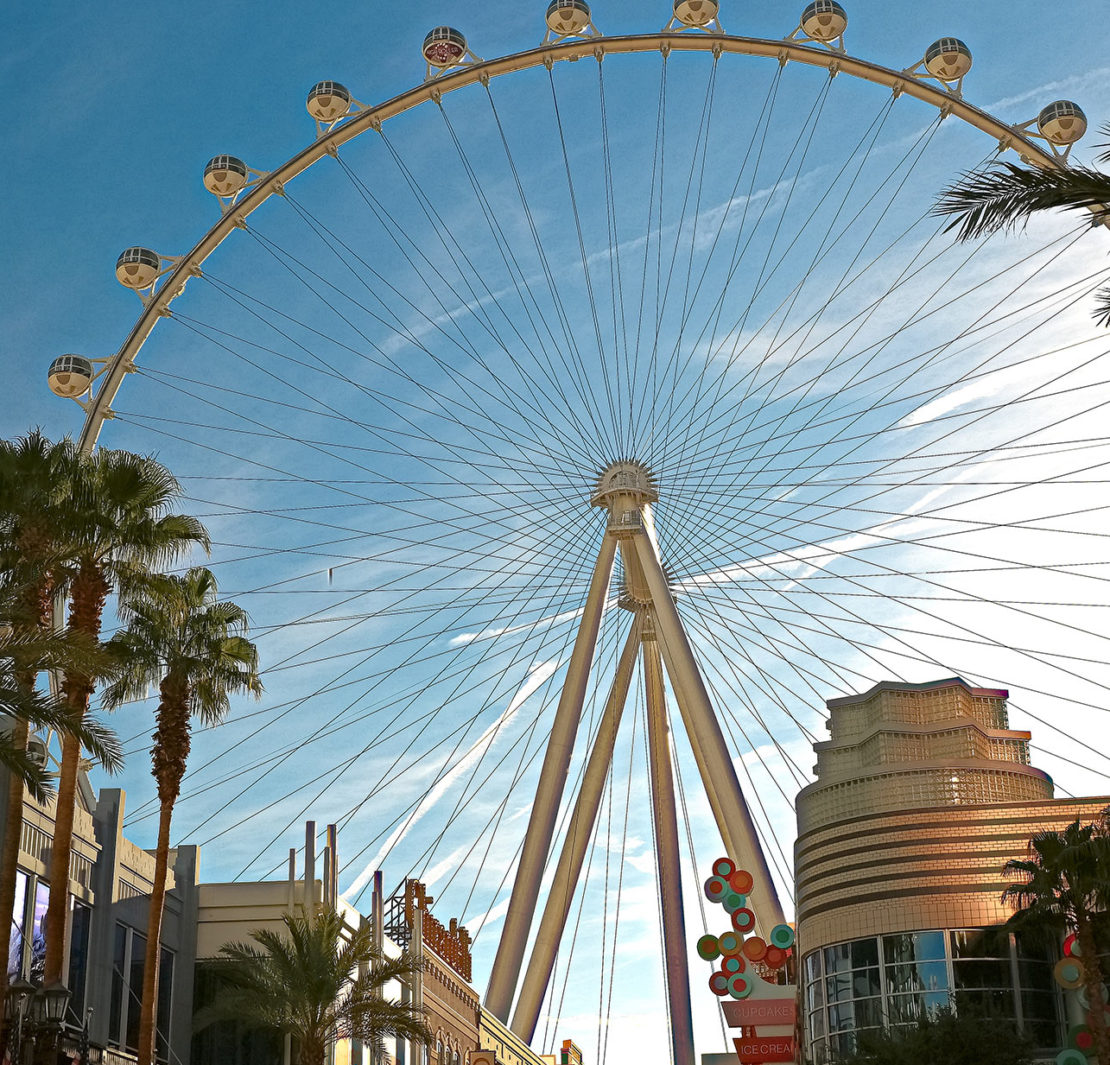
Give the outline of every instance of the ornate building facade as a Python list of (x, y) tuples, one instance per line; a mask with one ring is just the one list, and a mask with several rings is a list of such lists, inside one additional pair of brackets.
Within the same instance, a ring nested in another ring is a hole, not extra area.
[(830, 739), (815, 744), (817, 780), (802, 790), (797, 800), (798, 836), (795, 851), (798, 941), (802, 954), (803, 1020), (807, 1061), (822, 1061), (851, 1048), (859, 1030), (910, 1023), (939, 1007), (965, 1004), (1014, 1017), (1040, 1046), (1058, 1045), (1064, 1020), (1045, 950), (996, 929), (1013, 911), (1002, 902), (1004, 862), (1025, 855), (1030, 836), (1039, 829), (1059, 829), (1078, 818), (1092, 820), (1110, 803), (1110, 796), (1076, 800), (1055, 800), (1051, 778), (1029, 764), (1029, 733), (1008, 728), (1005, 690), (972, 687), (958, 677), (927, 684), (880, 683), (866, 693), (828, 701)]

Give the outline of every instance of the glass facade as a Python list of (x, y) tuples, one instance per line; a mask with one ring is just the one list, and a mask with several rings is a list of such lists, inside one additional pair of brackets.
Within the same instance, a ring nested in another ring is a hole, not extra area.
[(947, 1007), (989, 1016), (1012, 1017), (1042, 1048), (1058, 1045), (1063, 1036), (1050, 956), (1047, 949), (995, 928), (946, 931), (935, 930), (870, 937), (830, 946), (805, 956), (802, 967), (807, 1061), (822, 1062), (853, 1051), (860, 1031), (910, 1025)]
[[(137, 1051), (138, 1044), (145, 963), (146, 936), (122, 923), (116, 923), (114, 944), (111, 1002), (109, 1024), (109, 1041), (111, 1045), (133, 1053)], [(173, 984), (173, 953), (163, 948), (161, 954), (156, 1025), (156, 1059), (167, 1060), (171, 997)]]

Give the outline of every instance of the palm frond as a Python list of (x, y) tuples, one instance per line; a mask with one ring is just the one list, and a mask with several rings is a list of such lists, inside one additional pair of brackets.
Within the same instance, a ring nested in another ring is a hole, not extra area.
[(960, 180), (943, 190), (931, 213), (952, 219), (946, 230), (956, 229), (960, 241), (1002, 231), (1011, 230), (1025, 223), (1033, 214), (1052, 208), (1090, 211), (1093, 223), (1110, 221), (1110, 176), (1100, 171), (1081, 167), (1042, 169), (1003, 162), (986, 169), (965, 173)]

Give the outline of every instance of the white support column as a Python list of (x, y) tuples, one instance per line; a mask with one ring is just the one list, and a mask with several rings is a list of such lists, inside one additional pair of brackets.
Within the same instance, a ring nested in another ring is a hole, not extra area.
[(638, 530), (633, 537), (638, 557), (648, 585), (656, 615), (660, 647), (712, 810), (728, 854), (751, 872), (754, 882), (755, 904), (762, 926), (769, 928), (784, 921), (782, 907), (724, 738), (653, 544), (644, 532)]
[(607, 532), (602, 542), (549, 740), (506, 917), (486, 996), (486, 1006), (501, 1022), (507, 1022), (538, 897), (540, 882), (550, 845), (565, 784), (602, 616), (608, 595), (615, 555), (615, 539)]
[(623, 649), (567, 833), (513, 1016), (511, 1029), (526, 1042), (530, 1042), (534, 1034), (557, 954), (601, 801), (640, 643), (641, 622), (637, 614)]
[(673, 1065), (695, 1065), (690, 997), (690, 988), (681, 882), (679, 836), (665, 702), (662, 664), (654, 630), (648, 618), (643, 635), (643, 654), (651, 792), (663, 937), (665, 972), (670, 1018)]

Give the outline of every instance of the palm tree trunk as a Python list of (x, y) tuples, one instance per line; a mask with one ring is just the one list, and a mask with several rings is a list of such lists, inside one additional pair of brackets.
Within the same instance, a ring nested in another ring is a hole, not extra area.
[(155, 869), (149, 911), (140, 1018), (138, 1053), (138, 1065), (150, 1065), (154, 1062), (158, 995), (160, 968), (160, 935), (165, 901), (170, 841), (170, 829), (173, 807), (173, 802), (161, 802)]
[(299, 1040), (298, 1055), (299, 1065), (325, 1065), (326, 1057), (326, 1040), (319, 1038), (306, 1036)]
[(154, 1062), (160, 958), (160, 935), (165, 901), (172, 813), (184, 774), (191, 744), (189, 686), (171, 672), (163, 680), (160, 686), (161, 697), (157, 713), (157, 728), (152, 738), (151, 762), (160, 804), (160, 820), (148, 922), (146, 952), (140, 1018), (138, 1065), (150, 1065)]
[[(64, 980), (63, 969), (66, 952), (66, 929), (69, 906), (69, 873), (72, 845), (72, 835), (81, 747), (78, 741), (66, 734), (62, 739), (62, 759), (58, 785), (49, 875), (50, 881), (49, 900), (44, 922), (45, 940), (44, 985)], [(73, 583), (69, 629), (99, 639), (101, 613), (109, 591), (109, 584), (98, 567), (86, 561), (81, 567)], [(75, 722), (81, 722), (86, 715), (93, 688), (93, 679), (85, 675), (66, 675), (63, 687), (70, 714)]]
[(1083, 911), (1076, 914), (1076, 934), (1080, 947), (1082, 964), (1090, 1009), (1089, 1013), (1091, 1020), (1090, 1027), (1098, 1065), (1110, 1065), (1110, 1031), (1107, 1026), (1107, 1012), (1102, 1002), (1103, 978), (1097, 954), (1097, 948), (1090, 916)]
[[(22, 830), (24, 786), (21, 776), (10, 772), (9, 777), (6, 822), (2, 849), (0, 853), (0, 922), (6, 930), (2, 937), (4, 962), (0, 970), (0, 1002), (5, 1001), (8, 984), (8, 972), (7, 961), (10, 955), (11, 936), (13, 932), (15, 891)], [(26, 750), (29, 734), (29, 726), (25, 720), (15, 719), (12, 732), (12, 746), (20, 750)], [(6, 1051), (9, 1032), (6, 1024), (0, 1044), (0, 1059)]]
[(62, 756), (56, 801), (54, 830), (51, 848), (49, 872), (49, 900), (44, 922), (45, 948), (43, 981), (45, 985), (64, 980), (63, 967), (65, 958), (66, 926), (68, 913), (69, 869), (72, 850), (72, 835), (80, 754), (80, 742), (65, 734), (62, 738)]

